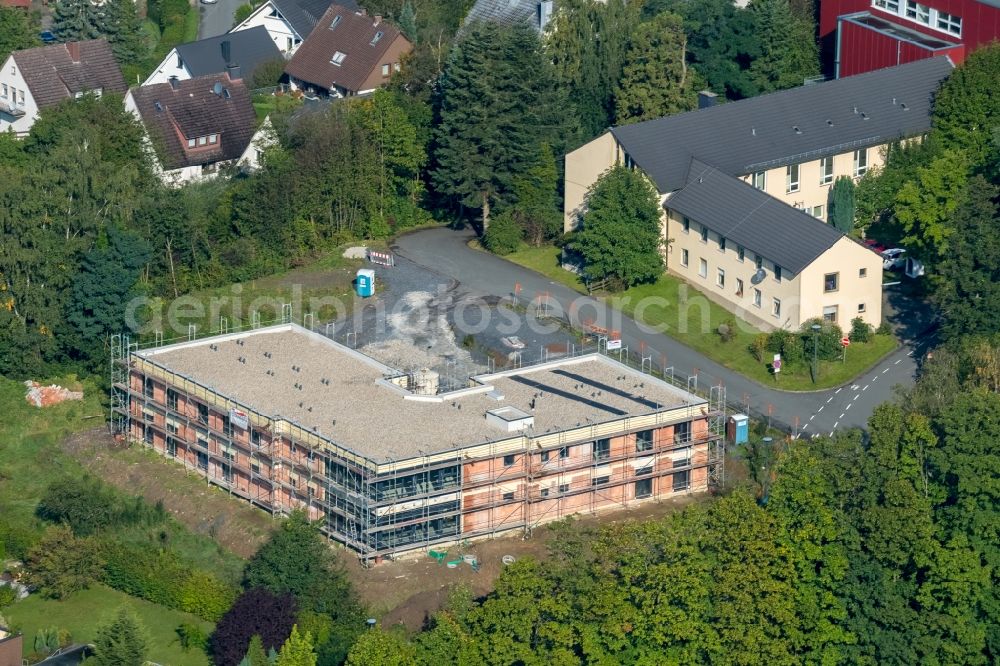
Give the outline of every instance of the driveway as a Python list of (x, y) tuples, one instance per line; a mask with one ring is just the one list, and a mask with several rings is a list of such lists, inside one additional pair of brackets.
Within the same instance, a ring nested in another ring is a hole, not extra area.
[[(495, 256), (469, 248), (467, 244), (474, 232), (435, 228), (399, 237), (394, 248), (403, 257), (459, 282), (464, 289), (500, 297), (510, 297), (518, 284), (523, 303), (541, 294), (566, 312), (575, 312), (580, 320), (594, 319), (595, 323), (620, 332), (623, 343), (632, 353), (642, 349), (658, 367), (661, 361), (683, 379), (697, 376), (697, 386), (703, 389), (720, 383), (725, 386), (728, 402), (763, 419), (771, 418), (772, 424), (808, 436), (812, 434), (831, 434), (836, 428), (865, 427), (875, 406), (894, 397), (893, 386), (913, 384), (917, 369), (915, 358), (921, 358), (926, 340), (909, 329), (920, 328), (912, 325), (903, 333), (909, 336), (903, 346), (854, 382), (838, 388), (810, 393), (791, 393), (764, 386), (726, 368), (667, 336), (647, 329), (601, 301), (580, 294), (539, 274)], [(893, 310), (901, 321), (910, 321), (907, 314), (898, 308)]]
[(199, 29), (199, 40), (220, 35), (229, 31), (233, 26), (234, 17), (236, 10), (241, 4), (245, 4), (245, 0), (220, 0), (213, 4), (199, 4), (201, 15)]

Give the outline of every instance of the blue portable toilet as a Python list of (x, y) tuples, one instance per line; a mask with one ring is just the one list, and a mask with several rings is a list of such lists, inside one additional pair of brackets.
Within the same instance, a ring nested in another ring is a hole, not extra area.
[(730, 441), (734, 444), (740, 444), (748, 442), (749, 426), (749, 416), (742, 414), (735, 414), (730, 417), (729, 424), (728, 433)]
[(371, 269), (360, 269), (357, 273), (355, 284), (357, 295), (363, 298), (374, 296), (375, 284), (375, 272)]

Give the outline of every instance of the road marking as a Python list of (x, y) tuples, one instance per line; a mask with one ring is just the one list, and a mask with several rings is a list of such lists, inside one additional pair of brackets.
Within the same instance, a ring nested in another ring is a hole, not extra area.
[(841, 419), (844, 418), (846, 411), (846, 409), (844, 413), (843, 411), (840, 416), (837, 418)]
[(829, 404), (834, 399), (832, 396), (827, 400), (827, 404)]
[(869, 388), (870, 384), (868, 384), (864, 386), (862, 390), (863, 391), (867, 390)]
[(850, 404), (849, 402), (845, 408), (845, 412), (851, 408), (854, 403), (852, 401)]
[(898, 365), (901, 361), (901, 359), (897, 359), (894, 363), (894, 365)]
[[(816, 414), (814, 414), (809, 417), (809, 421), (811, 421), (815, 418)], [(808, 425), (807, 423), (806, 425)]]
[(856, 391), (859, 389), (859, 385), (855, 384), (851, 386), (851, 389)]
[(856, 394), (858, 395), (855, 395), (852, 401), (852, 402), (857, 400), (860, 395), (861, 394)]
[(824, 405), (822, 406), (821, 406), (817, 412), (817, 413), (822, 412), (825, 407), (825, 405)]
[(872, 382), (876, 381), (878, 379), (878, 375), (877, 375), (873, 377)]
[(834, 433), (834, 432), (832, 429), (829, 434), (830, 437), (833, 437)]
[(803, 425), (801, 429), (803, 432), (809, 425), (809, 423), (807, 423)]
[(890, 369), (886, 368), (882, 371), (882, 374), (884, 374), (888, 372), (889, 370)]
[(843, 387), (839, 388), (835, 391), (835, 394), (839, 394), (842, 390), (842, 388)]

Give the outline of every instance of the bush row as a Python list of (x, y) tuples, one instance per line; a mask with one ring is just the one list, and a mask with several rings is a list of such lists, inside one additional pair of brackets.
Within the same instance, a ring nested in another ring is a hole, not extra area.
[[(763, 333), (756, 336), (750, 346), (751, 353), (761, 362), (769, 362), (774, 354), (780, 354), (784, 364), (795, 365), (804, 362), (811, 362), (814, 354), (818, 360), (830, 361), (839, 359), (843, 350), (841, 341), (844, 336), (842, 329), (837, 325), (817, 319), (805, 322), (798, 331), (778, 329), (767, 334)], [(859, 318), (852, 320), (852, 327), (849, 336), (850, 342), (863, 343), (869, 342), (874, 335), (871, 326)], [(817, 323), (820, 328), (815, 332), (812, 327)]]

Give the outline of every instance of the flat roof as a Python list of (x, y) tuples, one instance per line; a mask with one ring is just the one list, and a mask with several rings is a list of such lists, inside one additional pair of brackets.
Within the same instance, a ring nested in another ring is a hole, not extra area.
[(588, 355), (475, 377), (470, 388), (436, 395), (416, 395), (387, 380), (404, 376), (401, 372), (294, 323), (234, 334), (223, 335), (136, 352), (139, 357), (201, 384), (258, 413), (294, 422), (345, 448), (378, 463), (403, 460), (496, 440), (506, 440), (512, 435), (487, 422), (486, 411), (509, 407), (534, 416), (534, 426), (523, 433), (533, 436), (686, 406), (704, 404), (708, 401), (601, 355)]

